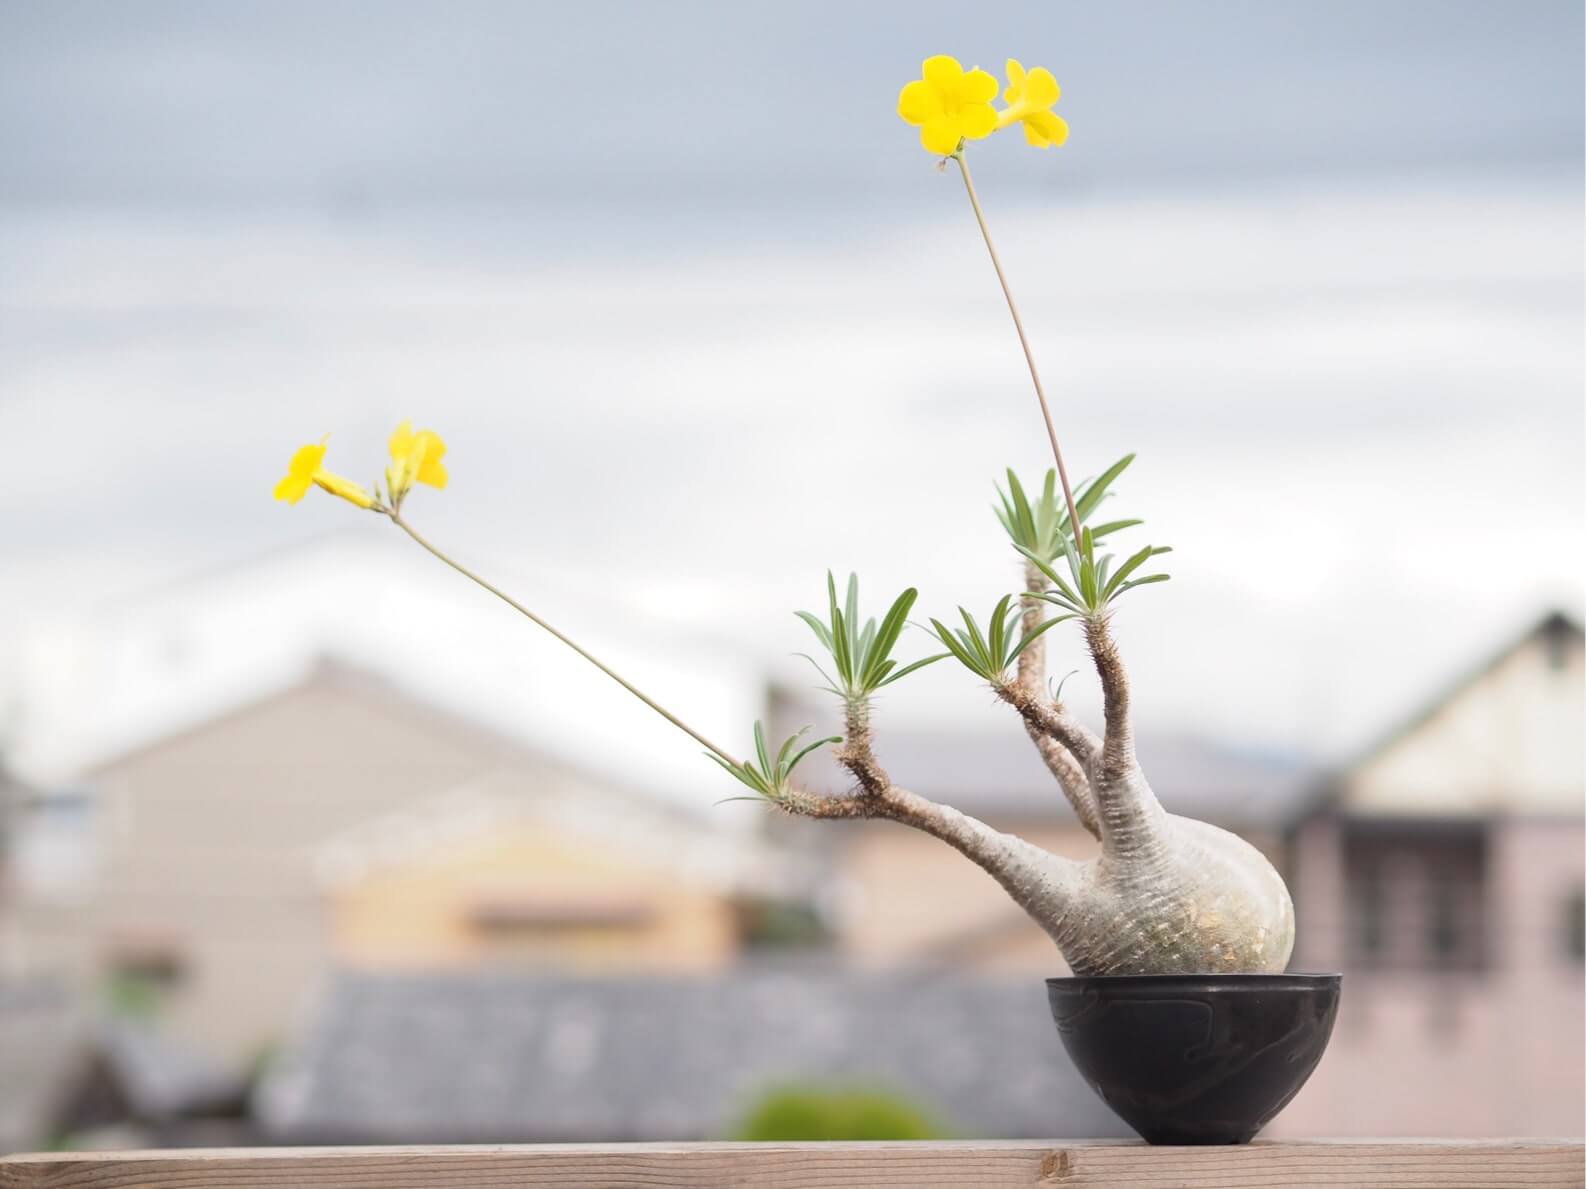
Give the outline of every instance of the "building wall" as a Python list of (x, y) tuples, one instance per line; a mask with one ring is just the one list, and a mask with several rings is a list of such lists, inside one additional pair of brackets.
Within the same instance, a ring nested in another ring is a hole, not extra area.
[(706, 973), (720, 970), (737, 955), (738, 919), (731, 899), (713, 884), (684, 877), (650, 849), (617, 846), (604, 839), (569, 835), (555, 823), (527, 818), (438, 848), (431, 853), (381, 868), (329, 894), (327, 906), (332, 948), (343, 961), (366, 967), (434, 968), (485, 963), (547, 964), (578, 973)]
[[(176, 1036), (222, 1058), (241, 1064), (292, 1027), (343, 942), (352, 954), (380, 960), (461, 960), (464, 951), (443, 904), (420, 908), (423, 891), (455, 894), (469, 860), (503, 875), (514, 863), (555, 862), (567, 878), (594, 883), (599, 874), (572, 855), (520, 838), (498, 852), (459, 856), (452, 867), (391, 874), (339, 902), (327, 922), (323, 856), (327, 840), (355, 834), (371, 820), (402, 814), (483, 782), (546, 802), (578, 805), (607, 821), (614, 833), (646, 831), (648, 819), (632, 799), (436, 712), (357, 674), (327, 669), (299, 687), (110, 763), (87, 777), (94, 819), (78, 841), (89, 861), (53, 867), (70, 875), (18, 893), (5, 934), (27, 968), (70, 971), (99, 983), (115, 970), (171, 963), (171, 978), (157, 999)], [(673, 901), (644, 952), (668, 963), (687, 962), (668, 947), (699, 947), (713, 963), (723, 947), (723, 909), (673, 881)], [(656, 844), (675, 856), (683, 846), (662, 840)]]
[(1586, 988), (1581, 961), (1570, 949), (1566, 905), (1586, 877), (1586, 830), (1580, 819), (1537, 818), (1498, 820), (1490, 827), (1488, 880), (1489, 963), (1484, 970), (1351, 970), (1344, 913), (1340, 822), (1330, 817), (1311, 820), (1296, 839), (1297, 887), (1302, 969), (1345, 971), (1343, 996), (1333, 1041), (1316, 1074), (1271, 1129), (1272, 1136), (1332, 1135), (1369, 1136), (1559, 1136), (1579, 1134), (1586, 1109), (1582, 1055), (1586, 1042), (1582, 1003)]

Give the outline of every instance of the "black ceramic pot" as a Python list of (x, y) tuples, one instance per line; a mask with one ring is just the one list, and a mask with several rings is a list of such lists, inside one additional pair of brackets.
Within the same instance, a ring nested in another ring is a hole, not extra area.
[(1341, 975), (1210, 974), (1076, 977), (1047, 980), (1049, 1002), (1062, 1042), (1082, 1076), (1106, 1103), (1148, 1142), (1154, 1144), (1239, 1144), (1247, 1142), (1296, 1095), (1318, 1063), (1331, 1035), (1339, 1000)]

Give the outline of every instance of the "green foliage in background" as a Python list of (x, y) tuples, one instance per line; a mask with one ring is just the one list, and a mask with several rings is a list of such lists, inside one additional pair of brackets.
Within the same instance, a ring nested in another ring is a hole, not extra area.
[(903, 1097), (877, 1090), (796, 1085), (772, 1089), (757, 1100), (730, 1138), (745, 1141), (829, 1141), (918, 1140), (945, 1138), (945, 1132), (919, 1107)]

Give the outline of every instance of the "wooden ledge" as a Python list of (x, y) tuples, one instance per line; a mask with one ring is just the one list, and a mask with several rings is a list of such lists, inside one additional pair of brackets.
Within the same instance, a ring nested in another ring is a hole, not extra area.
[(858, 1185), (873, 1189), (966, 1189), (1145, 1186), (1157, 1189), (1378, 1186), (1388, 1189), (1445, 1189), (1449, 1186), (1582, 1189), (1586, 1149), (1579, 1140), (1257, 1142), (1244, 1147), (1168, 1148), (1095, 1141), (995, 1141), (769, 1144), (714, 1143), (231, 1149), (28, 1154), (0, 1159), (0, 1189), (274, 1189), (504, 1189), (508, 1186), (627, 1187), (735, 1186), (840, 1189)]

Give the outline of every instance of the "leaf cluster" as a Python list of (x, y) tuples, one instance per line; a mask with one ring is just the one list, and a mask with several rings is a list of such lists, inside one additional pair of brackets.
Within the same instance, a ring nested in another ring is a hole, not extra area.
[(843, 603), (839, 605), (834, 576), (828, 571), (828, 618), (824, 621), (810, 611), (795, 612), (810, 627), (831, 658), (835, 676), (810, 657), (806, 656), (827, 681), (826, 689), (850, 701), (861, 700), (919, 668), (944, 658), (946, 653), (930, 656), (900, 667), (892, 654), (919, 592), (911, 587), (898, 596), (879, 623), (873, 618), (860, 622), (858, 576), (850, 574)]
[(1164, 572), (1132, 577), (1150, 558), (1172, 551), (1170, 547), (1146, 546), (1131, 555), (1113, 570), (1114, 555), (1106, 554), (1097, 560), (1092, 532), (1086, 527), (1082, 532), (1082, 546), (1077, 550), (1072, 542), (1065, 542), (1062, 554), (1067, 564), (1068, 576), (1064, 577), (1054, 566), (1022, 546), (1015, 546), (1039, 568), (1055, 589), (1031, 594), (1069, 613), (1061, 618), (1098, 618), (1124, 592), (1134, 587), (1167, 581), (1170, 576)]
[(964, 628), (950, 628), (937, 619), (930, 620), (934, 631), (953, 656), (979, 677), (994, 683), (1004, 680), (1009, 668), (1022, 652), (1044, 632), (1073, 616), (1067, 615), (1044, 621), (1027, 632), (1021, 625), (1022, 611), (1011, 595), (1005, 595), (997, 604), (988, 621), (988, 630), (983, 631), (973, 616), (963, 607), (958, 608), (964, 623)]
[(784, 742), (773, 760), (768, 749), (763, 724), (757, 720), (754, 725), (755, 756), (751, 760), (733, 763), (711, 752), (706, 755), (761, 798), (773, 801), (781, 800), (788, 790), (792, 772), (801, 760), (821, 746), (840, 743), (842, 739), (837, 736), (820, 739), (794, 751), (801, 738), (810, 728), (803, 728)]
[[(1008, 491), (997, 488), (1000, 504), (994, 511), (1015, 546), (1050, 564), (1061, 554), (1065, 543), (1074, 540), (1067, 504), (1058, 491), (1056, 470), (1048, 468), (1039, 498), (1031, 500), (1014, 472), (1007, 469)], [(1134, 453), (1120, 459), (1099, 476), (1082, 482), (1075, 496), (1075, 509), (1082, 526), (1087, 526), (1091, 516), (1107, 496), (1109, 486), (1135, 459)], [(1125, 519), (1089, 526), (1092, 537), (1099, 540), (1113, 533), (1143, 523), (1137, 519)]]

